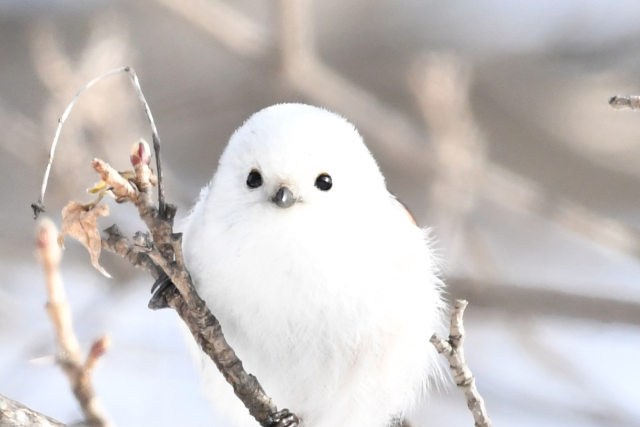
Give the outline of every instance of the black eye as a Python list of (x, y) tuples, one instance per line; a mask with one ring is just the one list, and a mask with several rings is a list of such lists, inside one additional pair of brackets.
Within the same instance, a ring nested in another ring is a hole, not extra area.
[(248, 187), (253, 189), (257, 188), (261, 186), (263, 182), (261, 174), (256, 170), (254, 168), (249, 174), (247, 178), (246, 183)]
[(327, 191), (332, 188), (332, 180), (331, 176), (325, 173), (322, 173), (316, 178), (315, 185), (317, 188), (323, 191)]

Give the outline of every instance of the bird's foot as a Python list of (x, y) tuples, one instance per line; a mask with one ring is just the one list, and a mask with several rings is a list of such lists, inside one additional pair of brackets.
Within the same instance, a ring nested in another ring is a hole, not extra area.
[(153, 285), (151, 291), (153, 295), (148, 305), (150, 309), (156, 310), (169, 307), (166, 296), (171, 292), (177, 292), (177, 289), (171, 280), (167, 275), (163, 273), (156, 281)]
[(298, 417), (287, 409), (282, 409), (284, 410), (279, 411), (272, 415), (272, 421), (269, 425), (269, 427), (296, 427), (299, 425), (299, 421)]

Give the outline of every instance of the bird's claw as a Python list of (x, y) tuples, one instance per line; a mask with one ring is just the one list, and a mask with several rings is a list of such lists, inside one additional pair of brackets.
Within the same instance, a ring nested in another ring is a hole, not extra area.
[(163, 273), (156, 281), (153, 285), (151, 291), (153, 295), (148, 305), (150, 309), (156, 310), (169, 307), (166, 297), (167, 294), (172, 291), (177, 291), (174, 284), (171, 280), (167, 275)]
[(272, 415), (272, 421), (269, 425), (269, 427), (296, 427), (299, 425), (299, 421), (298, 417), (287, 409), (282, 409), (284, 410), (279, 411)]

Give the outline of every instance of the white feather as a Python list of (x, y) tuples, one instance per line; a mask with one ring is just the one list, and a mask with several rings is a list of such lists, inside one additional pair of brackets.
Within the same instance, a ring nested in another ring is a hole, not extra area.
[[(442, 332), (444, 306), (441, 285), (425, 232), (413, 224), (385, 188), (384, 178), (357, 131), (348, 121), (323, 109), (299, 104), (283, 104), (269, 107), (253, 115), (232, 136), (209, 187), (204, 189), (185, 227), (184, 245), (186, 261), (200, 295), (219, 319), (227, 339), (242, 360), (246, 369), (256, 376), (277, 405), (298, 414), (306, 427), (384, 427), (421, 397), (427, 383), (441, 365), (429, 339), (434, 332)], [(209, 358), (196, 349), (204, 389), (220, 412), (226, 414), (232, 426), (256, 425)], [(271, 199), (281, 186), (287, 186), (300, 201), (288, 208), (278, 207)], [(330, 174), (334, 187), (323, 192), (313, 185), (320, 173)], [(252, 168), (260, 171), (263, 185), (252, 190), (245, 183)]]

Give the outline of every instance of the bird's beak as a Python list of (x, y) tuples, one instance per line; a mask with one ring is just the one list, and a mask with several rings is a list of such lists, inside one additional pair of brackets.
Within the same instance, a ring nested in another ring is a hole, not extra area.
[(280, 187), (272, 199), (273, 202), (279, 207), (284, 208), (288, 208), (292, 206), (298, 200), (294, 196), (290, 189), (285, 186)]

